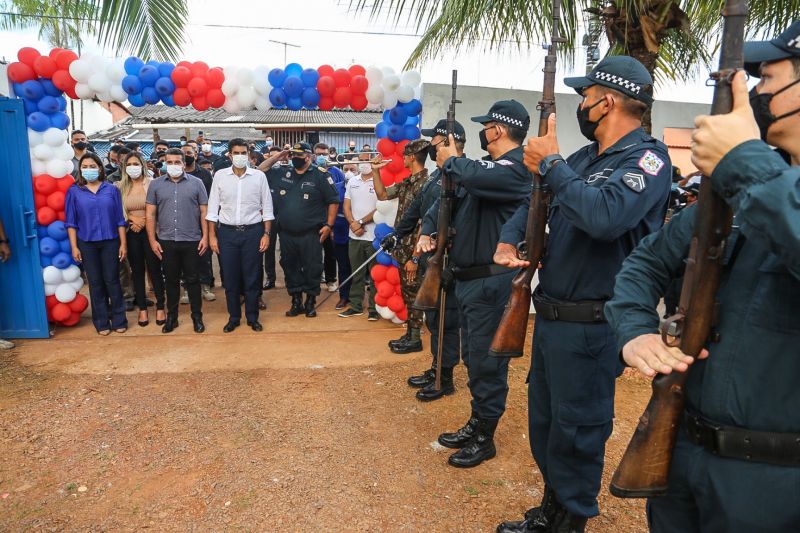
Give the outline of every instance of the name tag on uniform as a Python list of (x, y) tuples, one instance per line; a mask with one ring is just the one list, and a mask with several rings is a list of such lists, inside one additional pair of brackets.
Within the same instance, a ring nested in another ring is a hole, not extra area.
[(304, 189), (312, 189), (316, 187), (316, 184), (312, 182), (303, 182), (301, 185), (301, 190)]

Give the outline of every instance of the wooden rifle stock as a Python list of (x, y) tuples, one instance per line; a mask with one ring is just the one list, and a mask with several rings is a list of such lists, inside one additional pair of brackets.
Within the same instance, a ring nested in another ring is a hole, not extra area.
[[(534, 173), (533, 184), (527, 218), (524, 257), (531, 262), (529, 266), (518, 273), (512, 281), (512, 291), (489, 350), (490, 355), (498, 357), (522, 357), (525, 344), (531, 299), (531, 288), (532, 282), (545, 249), (545, 234), (549, 204), (549, 199), (542, 177)], [(549, 115), (555, 112), (555, 80), (558, 43), (565, 41), (559, 36), (560, 14), (560, 0), (553, 0), (552, 4), (553, 26), (551, 40), (545, 61), (542, 99), (537, 107), (540, 111), (538, 133), (540, 137), (547, 134)]]
[[(679, 305), (678, 313), (666, 321), (662, 328), (662, 336), (669, 346), (679, 346), (682, 352), (694, 357), (700, 354), (710, 336), (715, 316), (716, 295), (721, 275), (725, 242), (730, 230), (732, 216), (731, 209), (713, 189), (709, 178), (703, 177), (695, 214), (695, 222)], [(685, 405), (684, 387), (691, 367), (685, 372), (674, 372), (656, 377), (652, 384), (652, 396), (610, 484), (610, 492), (617, 497), (650, 497), (664, 494), (667, 490), (672, 454)], [(729, 113), (732, 107), (731, 79), (743, 62), (744, 25), (747, 13), (747, 0), (727, 0), (723, 11), (724, 25), (719, 71), (711, 76), (716, 82), (711, 113), (716, 114)]]

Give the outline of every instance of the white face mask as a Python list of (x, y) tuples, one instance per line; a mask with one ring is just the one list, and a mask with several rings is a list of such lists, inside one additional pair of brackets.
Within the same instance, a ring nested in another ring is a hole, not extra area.
[(183, 165), (166, 165), (166, 169), (169, 176), (174, 178), (177, 177), (181, 176), (183, 173)]
[(212, 151), (212, 145), (207, 143), (203, 143), (201, 147), (203, 152), (205, 152), (207, 153)]
[(354, 174), (352, 171), (348, 170), (345, 173), (345, 179), (348, 180), (354, 176)]
[(372, 173), (372, 168), (371, 164), (367, 163), (362, 163), (358, 165), (359, 172), (363, 175), (367, 175)]
[(142, 166), (128, 165), (125, 170), (128, 176), (132, 179), (137, 179), (141, 177), (142, 173)]
[(237, 168), (243, 168), (247, 167), (248, 161), (249, 159), (247, 154), (237, 154), (232, 156), (232, 164)]

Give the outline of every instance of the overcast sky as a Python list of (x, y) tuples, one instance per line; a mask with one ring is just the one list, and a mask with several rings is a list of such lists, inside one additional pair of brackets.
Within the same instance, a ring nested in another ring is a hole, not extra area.
[[(284, 47), (269, 40), (289, 42), (300, 47), (286, 47), (287, 62), (297, 62), (306, 67), (317, 67), (325, 63), (344, 68), (353, 63), (401, 68), (419, 40), (413, 27), (403, 26), (396, 27), (383, 21), (370, 21), (366, 15), (358, 16), (348, 11), (348, 0), (306, 0), (291, 2), (256, 2), (241, 0), (189, 0), (190, 18), (187, 28), (183, 57), (189, 61), (202, 60), (213, 66), (240, 65), (252, 68), (262, 64), (272, 68), (284, 65)], [(534, 90), (541, 90), (544, 50), (539, 46), (526, 50), (483, 53), (480, 46), (474, 51), (455, 53), (446, 49), (437, 60), (425, 64), (421, 69), (423, 82), (450, 83), (450, 70), (459, 69), (459, 84)], [(712, 90), (699, 80), (689, 84), (656, 86), (656, 97), (661, 100), (711, 102)], [(0, 57), (14, 60), (18, 49), (24, 46), (33, 46), (44, 52), (48, 46), (37, 39), (36, 31), (0, 33)], [(559, 63), (557, 92), (571, 92), (561, 82), (561, 77), (584, 73), (584, 49), (577, 52), (574, 66), (569, 70)], [(387, 35), (364, 34), (356, 32), (386, 33)]]

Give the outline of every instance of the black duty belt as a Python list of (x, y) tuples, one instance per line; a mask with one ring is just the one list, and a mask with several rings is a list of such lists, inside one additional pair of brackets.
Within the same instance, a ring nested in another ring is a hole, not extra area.
[(534, 307), (538, 316), (546, 320), (574, 322), (595, 323), (605, 323), (604, 309), (605, 301), (556, 302), (545, 301), (537, 288), (532, 297)]
[(219, 227), (222, 228), (229, 229), (237, 231), (245, 231), (257, 227), (263, 227), (263, 223), (257, 223), (245, 225), (232, 225), (221, 223), (219, 223)]
[(495, 264), (491, 264), (489, 265), (483, 265), (464, 268), (452, 267), (452, 273), (454, 279), (461, 281), (466, 281), (489, 277), (513, 272), (513, 270), (503, 266)]
[(793, 466), (800, 467), (800, 433), (784, 433), (748, 430), (743, 428), (724, 426), (712, 423), (697, 415), (685, 410), (684, 415), (684, 425), (690, 441), (717, 456), (752, 462), (763, 463), (781, 466)]

